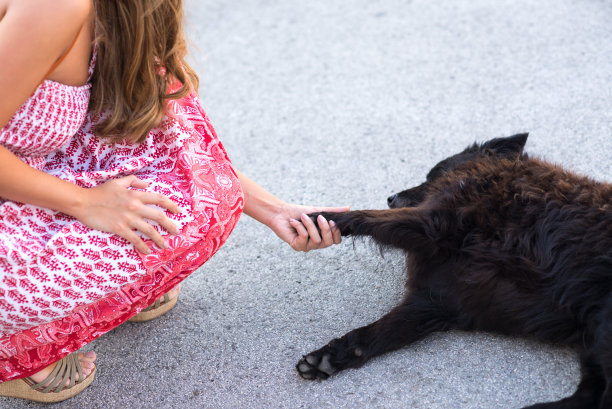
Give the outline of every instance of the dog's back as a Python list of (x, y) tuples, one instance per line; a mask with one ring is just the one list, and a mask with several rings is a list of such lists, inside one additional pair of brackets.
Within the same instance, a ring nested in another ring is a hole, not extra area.
[(479, 148), (471, 159), (467, 159), (430, 182), (429, 193), (418, 206), (431, 209), (440, 221), (435, 239), (430, 241), (434, 257), (411, 262), (410, 287), (444, 288), (449, 305), (457, 305), (461, 327), (465, 329), (478, 329), (513, 334), (531, 334), (550, 341), (569, 342), (582, 340), (582, 331), (594, 322), (607, 301), (612, 289), (612, 186), (580, 176), (522, 153), (500, 155)]

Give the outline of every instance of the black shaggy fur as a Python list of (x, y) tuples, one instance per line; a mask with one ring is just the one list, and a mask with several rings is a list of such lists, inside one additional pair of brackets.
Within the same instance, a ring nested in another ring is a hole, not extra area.
[(528, 408), (573, 409), (612, 409), (612, 185), (596, 182), (540, 160), (529, 158), (523, 151), (527, 133), (505, 138), (497, 138), (480, 145), (476, 144), (436, 165), (429, 173), (424, 184), (389, 197), (390, 210), (370, 210), (322, 214), (329, 220), (335, 220), (343, 235), (369, 236), (380, 245), (402, 249), (407, 253), (407, 295), (400, 305), (374, 323), (354, 330), (307, 355), (297, 365), (297, 370), (305, 379), (324, 379), (343, 369), (360, 366), (375, 356), (397, 349), (423, 338), (431, 332), (453, 329), (488, 331), (504, 334), (532, 336), (545, 341), (576, 345), (581, 351), (582, 378), (576, 392), (571, 396), (556, 402), (536, 404)]

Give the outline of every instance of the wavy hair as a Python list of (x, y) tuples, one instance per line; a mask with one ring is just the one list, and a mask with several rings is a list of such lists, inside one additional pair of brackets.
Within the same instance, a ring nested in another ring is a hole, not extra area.
[[(127, 140), (137, 142), (144, 140), (151, 129), (159, 125), (165, 113), (167, 100), (185, 97), (192, 89), (197, 91), (199, 82), (197, 75), (185, 60), (187, 52), (183, 29), (183, 13), (182, 0), (94, 0), (96, 12), (96, 39), (98, 50), (98, 57), (92, 80), (93, 84), (89, 112), (96, 114), (106, 114), (95, 128), (96, 134), (114, 141)], [(182, 85), (177, 91), (169, 92), (170, 88), (178, 80)]]

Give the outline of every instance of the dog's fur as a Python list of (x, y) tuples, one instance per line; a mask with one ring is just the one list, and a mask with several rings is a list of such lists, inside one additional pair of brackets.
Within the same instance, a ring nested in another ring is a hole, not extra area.
[(591, 180), (540, 160), (529, 158), (523, 151), (527, 133), (505, 138), (497, 138), (480, 145), (476, 144), (436, 165), (429, 173), (424, 184), (389, 197), (390, 210), (370, 210), (322, 214), (326, 219), (335, 221), (343, 235), (370, 236), (379, 245), (403, 249), (407, 255), (407, 294), (402, 303), (376, 322), (354, 330), (307, 355), (297, 365), (297, 370), (305, 379), (324, 379), (343, 369), (360, 366), (373, 357), (402, 347), (420, 339), (432, 332), (453, 329), (488, 331), (504, 334), (532, 336), (545, 341), (576, 345), (581, 351), (582, 379), (574, 395), (556, 402), (538, 404), (528, 407), (564, 409), (612, 408), (612, 185)]

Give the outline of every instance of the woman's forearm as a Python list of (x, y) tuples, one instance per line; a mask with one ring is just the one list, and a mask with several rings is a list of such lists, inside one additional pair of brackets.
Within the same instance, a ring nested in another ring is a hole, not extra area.
[(33, 168), (25, 163), (7, 149), (0, 145), (0, 198), (31, 204), (59, 211), (73, 216), (83, 204), (83, 193), (85, 189)]
[(280, 208), (286, 205), (286, 203), (266, 190), (251, 179), (238, 170), (234, 168), (242, 187), (245, 198), (244, 213), (264, 224), (270, 226), (273, 216), (277, 214)]
[(334, 212), (349, 211), (349, 207), (318, 207), (289, 204), (270, 193), (239, 171), (235, 169), (241, 184), (245, 198), (244, 213), (269, 227), (278, 236), (292, 247), (295, 251), (307, 251), (324, 248), (341, 242), (340, 232), (333, 222), (328, 223), (322, 216), (318, 216), (316, 224), (307, 214), (324, 211)]
[(130, 188), (145, 189), (149, 184), (133, 175), (107, 181), (93, 188), (82, 188), (56, 177), (35, 169), (26, 164), (8, 150), (0, 145), (0, 198), (36, 205), (65, 213), (72, 216), (91, 229), (112, 233), (124, 238), (145, 254), (150, 254), (150, 248), (135, 231), (139, 232), (153, 240), (158, 247), (163, 248), (167, 246), (165, 239), (147, 221), (154, 220), (171, 234), (179, 234), (176, 226), (162, 210), (152, 209), (149, 205), (156, 205), (175, 214), (179, 212), (178, 206), (165, 196), (151, 192), (135, 190)]

